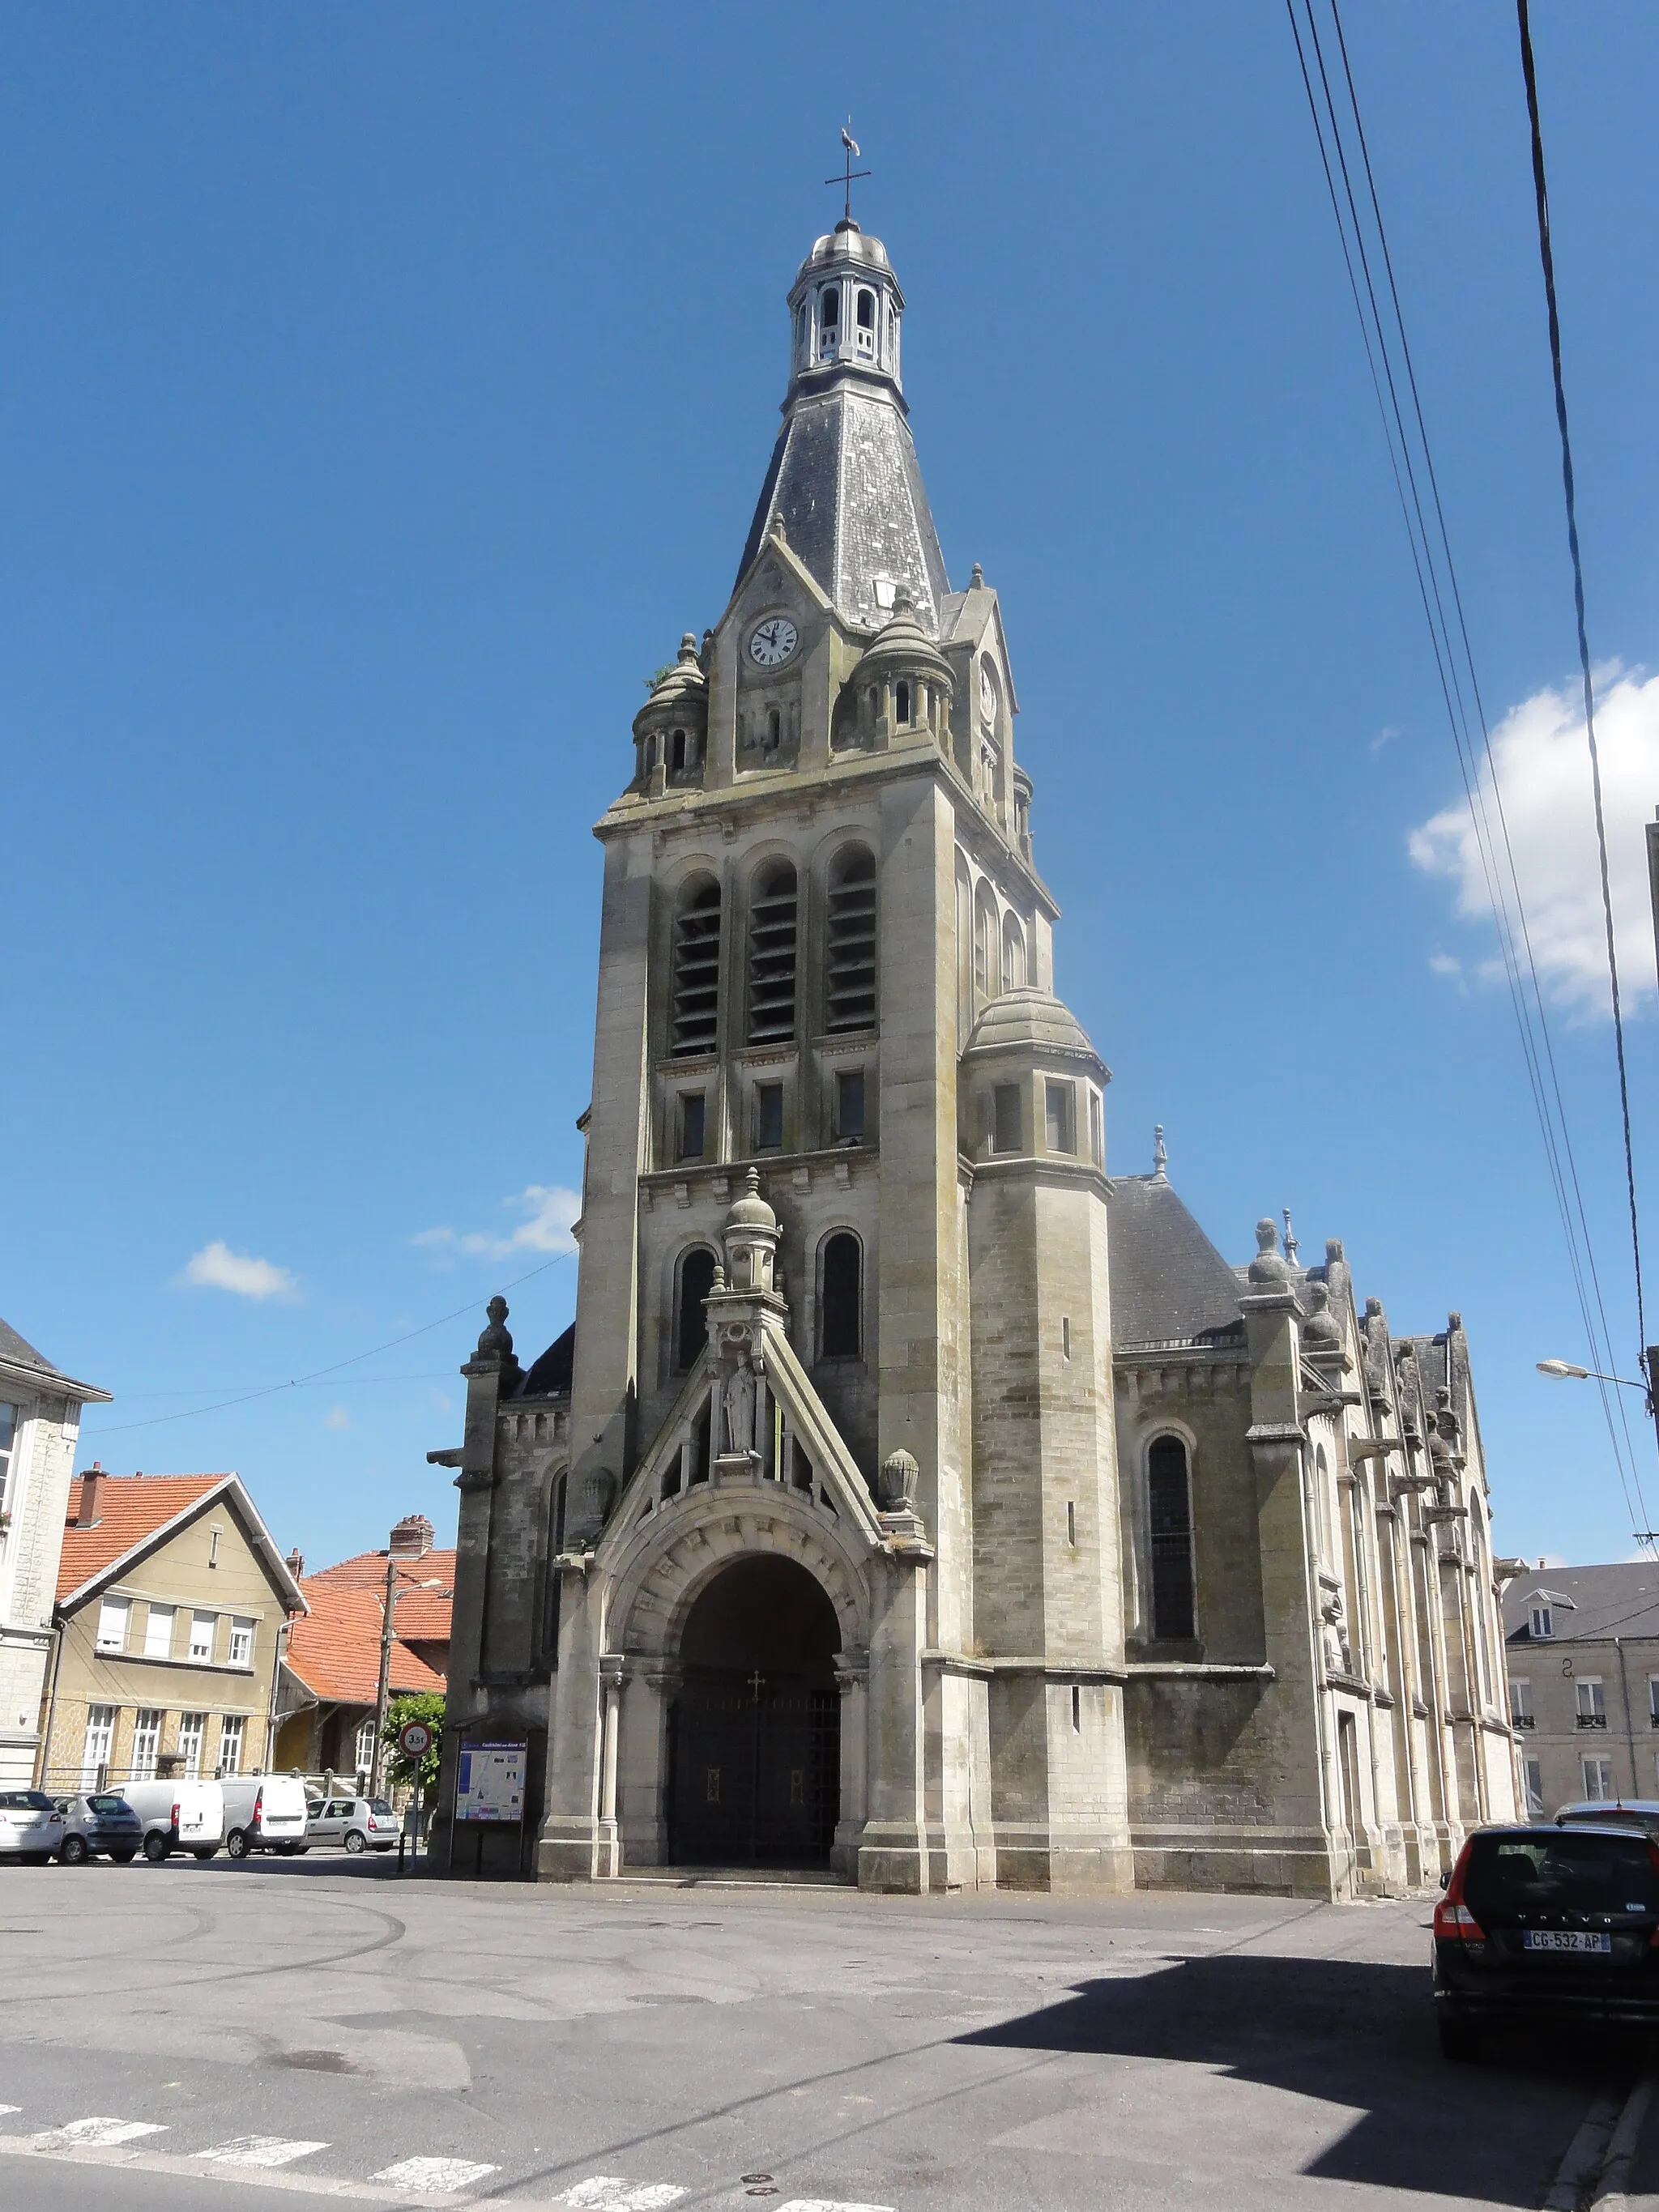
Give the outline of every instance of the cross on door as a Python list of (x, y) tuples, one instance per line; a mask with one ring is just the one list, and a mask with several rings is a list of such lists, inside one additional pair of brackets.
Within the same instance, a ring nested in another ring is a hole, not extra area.
[(748, 1680), (748, 1686), (751, 1691), (751, 1698), (754, 1703), (758, 1704), (760, 1695), (767, 1679), (757, 1669)]

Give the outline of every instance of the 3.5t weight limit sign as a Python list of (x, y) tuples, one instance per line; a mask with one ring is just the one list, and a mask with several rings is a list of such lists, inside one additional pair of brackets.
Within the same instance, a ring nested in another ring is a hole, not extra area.
[(398, 1738), (399, 1748), (404, 1757), (412, 1762), (421, 1760), (430, 1750), (434, 1740), (433, 1730), (427, 1723), (418, 1721), (410, 1721), (400, 1729)]

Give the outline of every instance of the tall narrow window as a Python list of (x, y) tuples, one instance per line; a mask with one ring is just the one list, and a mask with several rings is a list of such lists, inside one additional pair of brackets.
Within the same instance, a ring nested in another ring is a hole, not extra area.
[(1046, 1146), (1050, 1153), (1075, 1153), (1074, 1085), (1066, 1082), (1048, 1082), (1045, 1087)]
[(131, 1601), (106, 1598), (101, 1601), (96, 1635), (95, 1649), (100, 1652), (118, 1652), (125, 1650), (131, 1611)]
[(160, 1709), (139, 1709), (136, 1714), (131, 1755), (131, 1774), (134, 1780), (155, 1779), (156, 1774), (157, 1759), (163, 1716)]
[(174, 1607), (153, 1604), (149, 1606), (145, 1632), (144, 1655), (152, 1657), (171, 1657), (176, 1610)]
[(721, 894), (718, 884), (706, 877), (688, 885), (682, 893), (674, 927), (672, 1000), (671, 1022), (672, 1053), (682, 1056), (713, 1053), (717, 1042)]
[(839, 288), (825, 288), (819, 296), (819, 317), (822, 342), (826, 352), (837, 343), (839, 331)]
[(845, 1231), (830, 1236), (823, 1248), (820, 1339), (820, 1356), (825, 1358), (859, 1357), (861, 1348), (861, 1249), (857, 1237)]
[(88, 1707), (81, 1779), (82, 1789), (100, 1787), (110, 1759), (117, 1708), (106, 1705), (92, 1705)]
[(842, 1144), (862, 1141), (866, 1133), (866, 1080), (864, 1070), (838, 1071), (836, 1079), (836, 1137)]
[(795, 1036), (798, 926), (798, 888), (795, 867), (785, 862), (765, 870), (756, 883), (750, 904), (750, 936), (748, 1041), (751, 1044), (788, 1042)]
[(684, 1255), (680, 1264), (678, 1307), (676, 1370), (687, 1371), (696, 1362), (707, 1341), (707, 1322), (703, 1303), (713, 1289), (715, 1264), (714, 1252), (705, 1247), (695, 1247)]
[(371, 1772), (374, 1752), (375, 1733), (374, 1717), (370, 1716), (359, 1724), (355, 1747), (355, 1770), (361, 1776)]
[(754, 1149), (758, 1152), (781, 1149), (783, 1143), (783, 1085), (780, 1083), (762, 1083), (755, 1087), (754, 1121)]
[(1528, 1756), (1522, 1762), (1527, 1813), (1529, 1818), (1541, 1818), (1546, 1809), (1541, 1759)]
[(0, 1509), (9, 1503), (9, 1482), (19, 1408), (10, 1402), (0, 1402)]
[(1022, 1149), (1022, 1120), (1020, 1088), (1018, 1083), (995, 1085), (992, 1098), (992, 1133), (994, 1152), (998, 1154), (1018, 1154)]
[[(553, 1668), (557, 1667), (563, 1576), (550, 1565), (546, 1583), (543, 1647), (547, 1664)], [(563, 1554), (565, 1547), (565, 1530), (568, 1475), (562, 1472), (555, 1478), (550, 1492), (548, 1519), (548, 1557), (550, 1563)]]
[(1100, 1094), (1091, 1088), (1089, 1096), (1090, 1152), (1094, 1165), (1104, 1169), (1103, 1107)]
[(1533, 1710), (1530, 1681), (1526, 1678), (1513, 1678), (1510, 1682), (1511, 1723), (1516, 1729), (1533, 1729), (1535, 1726), (1535, 1717)]
[(252, 1618), (235, 1617), (232, 1620), (228, 1645), (228, 1663), (234, 1667), (251, 1667), (252, 1663), (256, 1623)]
[(226, 1716), (222, 1721), (217, 1771), (222, 1778), (240, 1775), (243, 1757), (246, 1723), (243, 1716)]
[(982, 1002), (997, 994), (999, 984), (998, 952), (999, 938), (996, 902), (988, 888), (981, 884), (976, 896), (975, 910), (974, 973), (975, 992)]
[(217, 1620), (217, 1616), (210, 1613), (194, 1613), (191, 1617), (188, 1655), (191, 1660), (211, 1662), (214, 1655)]
[(706, 1140), (706, 1094), (702, 1091), (682, 1093), (679, 1101), (679, 1158), (683, 1160), (700, 1160), (704, 1157)]
[(912, 686), (907, 679), (900, 679), (895, 686), (895, 720), (898, 726), (908, 726), (912, 720)]
[(1186, 1447), (1178, 1437), (1164, 1437), (1154, 1440), (1147, 1454), (1152, 1559), (1152, 1630), (1158, 1638), (1191, 1639), (1194, 1634), (1192, 1574), (1192, 1531), (1189, 1478)]
[(862, 331), (873, 331), (875, 320), (875, 299), (872, 292), (860, 288), (856, 295), (856, 318), (858, 328)]
[(178, 1745), (185, 1774), (192, 1778), (199, 1777), (206, 1721), (206, 1713), (192, 1711), (180, 1713)]
[(1003, 920), (1001, 987), (1005, 993), (1024, 987), (1029, 981), (1024, 935), (1018, 918), (1011, 914)]
[(874, 1027), (877, 1010), (877, 932), (875, 869), (872, 855), (860, 847), (840, 855), (833, 869), (828, 898), (826, 997), (827, 1028), (833, 1032)]

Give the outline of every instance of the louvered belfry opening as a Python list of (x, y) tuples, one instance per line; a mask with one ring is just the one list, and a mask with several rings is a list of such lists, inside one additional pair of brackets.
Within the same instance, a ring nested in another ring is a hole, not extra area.
[(681, 1056), (712, 1054), (717, 1046), (721, 894), (718, 883), (707, 878), (687, 886), (682, 894), (675, 921), (671, 1027), (672, 1054)]
[(875, 1026), (877, 1005), (876, 950), (877, 945), (875, 862), (867, 849), (855, 848), (836, 863), (828, 897), (827, 1027), (830, 1031), (862, 1030)]
[(793, 1040), (796, 1028), (798, 917), (798, 883), (795, 867), (785, 862), (765, 870), (757, 881), (750, 906), (749, 963), (748, 1042), (754, 1046)]

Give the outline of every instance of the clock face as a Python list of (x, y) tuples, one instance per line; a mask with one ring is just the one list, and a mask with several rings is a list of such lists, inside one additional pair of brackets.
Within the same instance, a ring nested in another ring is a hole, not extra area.
[(777, 616), (768, 618), (753, 631), (748, 641), (748, 653), (757, 666), (775, 668), (787, 660), (796, 650), (799, 636), (796, 626), (787, 617)]
[(994, 724), (998, 704), (998, 688), (995, 676), (989, 661), (981, 663), (980, 678), (980, 704), (982, 719), (988, 724)]

